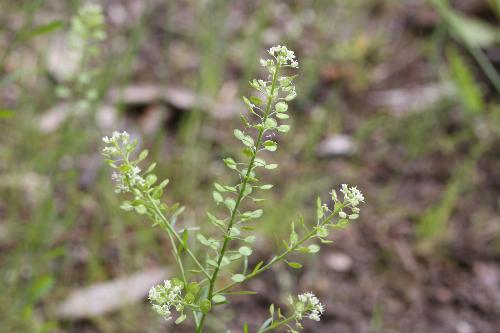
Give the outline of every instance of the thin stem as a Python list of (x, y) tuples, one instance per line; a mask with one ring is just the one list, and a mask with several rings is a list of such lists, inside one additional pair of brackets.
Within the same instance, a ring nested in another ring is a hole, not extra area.
[[(278, 256), (276, 256), (272, 259), (265, 265), (249, 274), (245, 276), (244, 280), (238, 283), (234, 282), (218, 290), (217, 289), (217, 293), (221, 293), (225, 291), (230, 289), (238, 284), (240, 284), (249, 280), (270, 268), (273, 265), (282, 260), (289, 254), (293, 252), (298, 248), (304, 243), (312, 238), (316, 234), (316, 230), (313, 229), (305, 236), (294, 245), (288, 249)], [(343, 208), (339, 208), (333, 212), (318, 226), (323, 226), (331, 220)]]
[[(224, 242), (218, 257), (217, 264), (210, 280), (209, 290), (207, 298), (211, 301), (213, 295), (215, 284), (221, 265), (225, 253), (227, 249), (230, 238), (231, 231), (234, 224), (239, 207), (244, 195), (248, 181), (250, 177), (250, 173), (252, 172), (256, 156), (262, 142), (263, 135), (265, 130), (265, 126), (263, 126), (259, 129), (255, 147), (255, 151), (250, 161), (234, 207), (231, 212), (231, 216), (226, 233), (224, 237)], [(264, 124), (271, 111), (277, 80), (278, 74), (280, 67), (280, 63), (278, 62), (273, 76), (271, 88), (268, 98), (266, 108), (262, 122)], [(201, 333), (203, 329), (206, 313), (204, 313), (196, 330), (196, 333)]]
[(269, 326), (266, 328), (258, 331), (257, 333), (262, 333), (270, 331), (279, 327), (280, 326), (288, 323), (296, 318), (295, 314), (291, 316), (286, 318), (281, 321), (275, 322), (270, 326)]
[[(176, 231), (170, 224), (159, 208), (154, 201), (152, 197), (148, 194), (147, 196), (150, 201), (155, 209), (156, 214), (160, 217), (163, 223), (163, 224), (167, 229), (167, 230), (173, 234), (178, 242), (182, 244), (183, 242), (182, 238), (180, 236)], [(210, 278), (210, 274), (206, 271), (202, 264), (200, 263), (196, 257), (188, 247), (184, 248), (188, 254), (207, 278)], [(175, 248), (175, 243), (173, 245)]]
[(187, 286), (188, 282), (186, 277), (184, 268), (179, 254), (173, 237), (171, 233), (169, 231), (168, 234), (171, 244), (173, 253), (178, 266), (181, 273), (184, 284)]
[(483, 71), (490, 80), (499, 94), (500, 92), (500, 77), (494, 66), (491, 63), (480, 48), (467, 45), (469, 50), (472, 54), (480, 66)]

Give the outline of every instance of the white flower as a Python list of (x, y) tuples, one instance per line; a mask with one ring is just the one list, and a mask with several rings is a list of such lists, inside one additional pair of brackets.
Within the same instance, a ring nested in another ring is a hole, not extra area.
[(343, 193), (344, 197), (344, 203), (353, 208), (359, 205), (359, 203), (365, 202), (364, 201), (364, 197), (362, 193), (356, 188), (358, 187), (351, 187), (349, 188), (347, 184), (342, 184), (341, 189), (340, 191)]
[(303, 316), (307, 316), (310, 319), (316, 321), (320, 321), (321, 314), (323, 314), (325, 310), (324, 306), (320, 302), (318, 298), (311, 292), (308, 292), (297, 296), (299, 301), (294, 304), (292, 299), (291, 302), (295, 308), (295, 314), (297, 319), (301, 320)]
[(163, 317), (167, 320), (171, 319), (171, 308), (174, 307), (177, 311), (182, 312), (184, 308), (184, 304), (181, 295), (182, 291), (182, 287), (177, 285), (174, 286), (170, 280), (165, 280), (163, 284), (161, 285), (154, 286), (150, 288), (148, 297), (152, 305), (153, 310)]
[(289, 66), (295, 68), (297, 68), (299, 64), (295, 56), (294, 51), (288, 50), (286, 46), (277, 45), (270, 48), (268, 51), (269, 54), (274, 57), (281, 66)]

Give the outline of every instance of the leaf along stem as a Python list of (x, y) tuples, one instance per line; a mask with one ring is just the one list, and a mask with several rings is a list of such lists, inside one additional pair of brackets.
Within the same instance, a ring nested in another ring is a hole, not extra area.
[(270, 331), (275, 329), (278, 328), (278, 327), (288, 323), (296, 318), (295, 314), (294, 314), (280, 321), (275, 322), (271, 325), (264, 329), (260, 329), (257, 333), (262, 333)]
[[(227, 249), (230, 238), (231, 231), (235, 221), (237, 213), (248, 183), (255, 161), (255, 159), (262, 143), (263, 134), (266, 129), (263, 125), (259, 130), (254, 153), (251, 158), (241, 187), (234, 207), (231, 212), (231, 217), (224, 238), (224, 242), (218, 257), (217, 264), (210, 279), (209, 289), (207, 298), (211, 301), (214, 291), (215, 284), (221, 265), (225, 253)], [(271, 88), (268, 98), (265, 112), (262, 121), (264, 125), (270, 113), (272, 108), (278, 75), (280, 68), (280, 63), (277, 61), (276, 69), (273, 76)], [(201, 333), (203, 330), (206, 313), (204, 313), (196, 330), (196, 333)]]
[[(294, 245), (288, 249), (278, 256), (273, 257), (267, 264), (247, 275), (246, 275), (244, 280), (240, 282), (234, 282), (218, 290), (217, 289), (217, 293), (221, 293), (232, 288), (237, 285), (247, 281), (251, 279), (270, 268), (270, 267), (278, 262), (283, 260), (287, 255), (293, 252), (298, 248), (304, 243), (312, 238), (316, 234), (316, 230), (313, 229), (305, 236)], [(331, 214), (318, 226), (323, 226), (332, 220), (338, 213), (343, 207), (339, 207)]]

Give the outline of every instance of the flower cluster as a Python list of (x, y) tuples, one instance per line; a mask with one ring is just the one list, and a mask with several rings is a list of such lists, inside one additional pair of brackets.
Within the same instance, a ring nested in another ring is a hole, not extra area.
[(351, 207), (355, 207), (359, 205), (359, 203), (365, 202), (364, 201), (364, 197), (362, 193), (355, 187), (348, 188), (347, 184), (342, 184), (341, 193), (343, 193), (344, 197), (344, 202), (348, 204)]
[(149, 294), (148, 298), (152, 304), (152, 309), (167, 320), (171, 319), (171, 308), (174, 307), (178, 312), (182, 313), (184, 309), (184, 301), (181, 295), (183, 288), (182, 282), (178, 283), (175, 281), (166, 280), (160, 285), (154, 286), (149, 290)]
[(288, 66), (294, 68), (298, 68), (299, 63), (296, 59), (294, 52), (295, 51), (289, 50), (288, 50), (286, 46), (276, 45), (278, 46), (271, 47), (268, 51), (269, 54), (275, 58), (280, 65), (281, 66)]
[(358, 219), (360, 210), (357, 206), (361, 203), (364, 203), (364, 197), (362, 193), (355, 187), (350, 187), (346, 184), (342, 184), (340, 192), (343, 194), (343, 202), (338, 199), (336, 191), (332, 189), (331, 196), (332, 194), (332, 199), (336, 204), (340, 203), (343, 207), (351, 209), (350, 215), (342, 210), (339, 212), (339, 216), (344, 219), (349, 218), (347, 219), (353, 220)]
[(63, 79), (61, 83), (56, 89), (57, 95), (61, 98), (72, 100), (77, 111), (84, 113), (90, 111), (92, 106), (99, 98), (99, 91), (94, 83), (100, 72), (98, 67), (97, 57), (101, 51), (100, 43), (106, 38), (105, 25), (105, 19), (101, 5), (97, 4), (85, 3), (71, 19), (71, 26), (68, 36), (68, 43), (69, 47), (67, 56), (70, 61), (70, 68), (62, 75)]
[(105, 21), (101, 5), (88, 3), (79, 9), (77, 15), (74, 16), (71, 21), (70, 44), (74, 51), (79, 51), (84, 49), (92, 55), (95, 55), (99, 49), (94, 44), (105, 39), (106, 38), (105, 25)]
[(105, 156), (110, 160), (110, 164), (118, 170), (111, 175), (116, 184), (115, 193), (125, 193), (132, 192), (132, 189), (138, 186), (145, 186), (146, 180), (141, 175), (141, 170), (138, 166), (133, 164), (128, 160), (130, 152), (135, 148), (136, 144), (135, 142), (131, 142), (129, 134), (125, 131), (120, 133), (115, 131), (111, 137), (104, 137), (103, 142), (109, 145), (104, 147), (102, 153)]
[(301, 294), (297, 296), (297, 300), (294, 300), (291, 296), (289, 299), (290, 304), (293, 306), (295, 314), (296, 321), (300, 321), (304, 317), (308, 318), (315, 321), (320, 321), (320, 317), (324, 312), (325, 308), (320, 302), (318, 298), (311, 292), (306, 292), (308, 293)]

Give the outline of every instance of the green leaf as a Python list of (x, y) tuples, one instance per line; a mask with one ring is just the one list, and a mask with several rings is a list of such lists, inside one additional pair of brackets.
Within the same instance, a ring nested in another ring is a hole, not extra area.
[(266, 163), (265, 160), (256, 157), (254, 161), (255, 166), (261, 167), (265, 167)]
[(287, 262), (288, 266), (292, 267), (290, 268), (298, 269), (302, 268), (302, 264), (295, 262)]
[(313, 254), (319, 252), (320, 248), (320, 246), (316, 244), (312, 244), (307, 247), (308, 251), (308, 252)]
[(35, 303), (41, 299), (43, 297), (53, 288), (55, 280), (51, 277), (52, 276), (46, 275), (38, 278), (37, 279), (28, 289), (28, 297), (30, 298), (31, 302)]
[(251, 96), (249, 99), (251, 103), (255, 104), (256, 105), (261, 105), (263, 104), (262, 100), (258, 97), (254, 96)]
[(205, 236), (203, 234), (199, 233), (198, 233), (196, 237), (199, 242), (204, 245), (207, 246), (209, 245), (209, 243)]
[(240, 115), (240, 119), (242, 123), (245, 128), (249, 128), (250, 126), (250, 125), (245, 117), (245, 115), (244, 117), (241, 113)]
[(182, 314), (182, 315), (178, 317), (175, 321), (175, 324), (179, 324), (183, 322), (187, 317), (186, 314)]
[(25, 38), (29, 38), (37, 36), (54, 32), (59, 29), (63, 27), (63, 22), (59, 20), (55, 20), (47, 24), (41, 25), (28, 32), (27, 34), (22, 37)]
[(146, 213), (147, 211), (146, 207), (143, 205), (141, 204), (134, 207), (134, 208), (137, 213), (141, 214), (141, 215)]
[(273, 152), (277, 150), (277, 143), (273, 141), (269, 140), (268, 140), (264, 142), (264, 148), (269, 151)]
[(447, 50), (447, 56), (450, 69), (455, 85), (458, 89), (457, 97), (460, 99), (463, 105), (465, 112), (469, 112), (473, 114), (480, 113), (484, 110), (486, 110), (481, 90), (474, 77), (469, 67), (463, 58), (459, 53), (455, 47), (449, 47)]
[(236, 237), (240, 235), (241, 233), (241, 232), (237, 227), (233, 226), (231, 229), (230, 233), (230, 237)]
[(222, 202), (224, 201), (223, 197), (219, 192), (215, 191), (213, 191), (213, 198), (217, 204)]
[(232, 280), (237, 283), (240, 283), (244, 281), (245, 280), (245, 276), (242, 274), (235, 274), (232, 276)]
[(134, 207), (131, 203), (130, 201), (123, 201), (123, 202), (120, 207), (122, 209), (126, 211), (130, 211), (134, 209)]
[(289, 115), (284, 113), (277, 113), (276, 116), (277, 118), (282, 119), (288, 119), (289, 117)]
[(166, 179), (162, 181), (158, 186), (158, 188), (163, 189), (168, 185), (169, 181), (169, 179)]
[(226, 158), (224, 159), (223, 160), (223, 161), (228, 168), (235, 170), (237, 170), (237, 165), (235, 161), (231, 158)]
[(247, 135), (245, 135), (241, 140), (241, 141), (245, 146), (250, 147), (254, 147), (254, 142), (253, 138)]
[(259, 187), (259, 188), (263, 190), (268, 190), (272, 188), (274, 186), (271, 184), (266, 184)]
[(222, 192), (226, 192), (227, 190), (221, 185), (217, 183), (214, 183), (214, 185), (217, 191)]
[(434, 5), (437, 7), (443, 17), (451, 27), (453, 32), (466, 44), (473, 47), (489, 47), (500, 40), (500, 35), (497, 28), (482, 21), (477, 19), (469, 18), (453, 10), (450, 6), (447, 1), (441, 0), (433, 0)]
[(227, 198), (224, 202), (225, 206), (230, 210), (232, 211), (235, 207), (236, 203), (234, 199), (230, 198)]
[(292, 91), (290, 94), (285, 97), (286, 102), (287, 101), (290, 101), (294, 99), (295, 99), (295, 98), (297, 95), (295, 91)]
[(235, 254), (233, 254), (229, 256), (229, 260), (232, 261), (234, 261), (239, 259), (243, 256), (241, 254), (237, 253)]
[(220, 226), (225, 226), (225, 224), (223, 220), (217, 218), (213, 215), (210, 213), (208, 212), (206, 213), (210, 221), (214, 224)]
[(0, 119), (3, 118), (9, 118), (15, 115), (15, 111), (8, 109), (0, 109)]
[(263, 214), (263, 210), (261, 209), (256, 209), (258, 210), (244, 212), (242, 215), (242, 218), (245, 219), (255, 219), (261, 217)]
[(246, 246), (241, 246), (243, 247), (240, 247), (238, 251), (241, 255), (246, 256), (250, 256), (252, 253), (253, 252), (252, 249)]
[(273, 118), (267, 118), (264, 125), (265, 125), (266, 128), (271, 129), (276, 127), (277, 125), (277, 121)]
[(265, 167), (265, 169), (272, 170), (277, 168), (278, 166), (278, 164), (267, 164)]
[[(155, 168), (157, 164), (155, 163), (153, 163), (146, 169), (145, 174), (152, 172)], [(167, 183), (165, 184), (166, 187), (166, 184), (168, 184), (168, 179), (166, 179)]]
[(212, 301), (215, 303), (221, 303), (226, 301), (226, 297), (220, 294), (217, 294), (212, 297)]
[(248, 108), (249, 110), (253, 112), (253, 106), (251, 102), (247, 97), (243, 96), (243, 100), (245, 104)]
[(298, 241), (298, 235), (295, 231), (294, 223), (292, 221), (291, 227), (291, 231), (289, 239), (290, 245), (290, 246), (294, 246)]
[(321, 201), (320, 197), (317, 197), (316, 206), (317, 219), (318, 221), (322, 219), (324, 216), (324, 212)]
[(323, 238), (328, 236), (328, 231), (326, 227), (320, 226), (322, 227), (317, 227), (316, 229), (316, 233), (318, 237)]
[(253, 273), (257, 272), (264, 263), (265, 262), (261, 261), (254, 267), (253, 272)]
[(200, 287), (198, 283), (196, 282), (190, 282), (186, 288), (186, 292), (190, 293), (194, 295), (197, 295), (199, 293), (200, 289)]
[(145, 159), (148, 155), (148, 150), (146, 149), (147, 150), (143, 150), (140, 154), (138, 158), (138, 161), (141, 161)]
[(245, 135), (241, 130), (237, 129), (234, 130), (234, 135), (237, 139), (241, 141), (245, 136)]
[(151, 186), (151, 185), (155, 184), (157, 180), (157, 176), (153, 174), (150, 174), (146, 176), (146, 180), (145, 178), (147, 184)]
[(252, 235), (251, 236), (247, 236), (244, 240), (244, 242), (248, 243), (252, 243), (255, 242), (256, 238), (256, 236)]
[(201, 301), (199, 305), (201, 312), (205, 314), (209, 312), (211, 308), (211, 302), (207, 299), (205, 299)]
[(275, 108), (276, 112), (280, 113), (285, 112), (288, 110), (288, 106), (287, 103), (283, 102), (278, 102), (275, 106)]
[(288, 125), (281, 125), (277, 128), (279, 132), (281, 132), (285, 133), (289, 131), (290, 130), (290, 126)]

